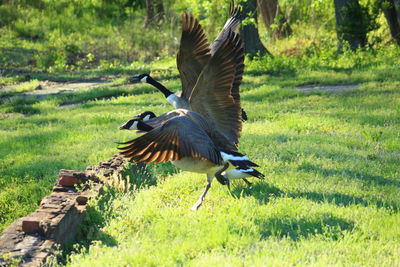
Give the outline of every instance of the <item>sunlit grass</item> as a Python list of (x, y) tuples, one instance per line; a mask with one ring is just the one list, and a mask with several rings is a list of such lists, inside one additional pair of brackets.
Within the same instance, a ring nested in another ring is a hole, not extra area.
[(377, 83), (369, 82), (362, 84), (358, 90), (339, 94), (317, 93), (304, 94), (292, 89), (280, 89), (272, 84), (265, 83), (259, 87), (257, 80), (267, 80), (267, 76), (248, 77), (244, 79), (248, 84), (243, 95), (243, 104), (251, 121), (245, 122), (240, 149), (261, 165), (260, 169), (266, 176), (265, 181), (255, 181), (253, 188), (248, 188), (240, 181), (233, 181), (233, 192), (238, 198), (232, 198), (225, 187), (215, 182), (200, 211), (194, 212), (188, 210), (203, 190), (206, 178), (201, 175), (184, 172), (164, 178), (155, 186), (130, 194), (121, 195), (109, 202), (116, 217), (107, 221), (94, 240), (101, 240), (91, 245), (89, 251), (83, 250), (70, 258), (72, 266), (92, 265), (96, 266), (113, 265), (209, 265), (236, 266), (247, 265), (256, 266), (297, 265), (396, 265), (398, 261), (400, 235), (399, 196), (398, 191), (400, 184), (398, 168), (400, 146), (398, 142), (399, 122), (397, 118), (399, 102), (398, 82)]
[(39, 81), (35, 79), (27, 82), (24, 82), (18, 85), (13, 91), (13, 92), (17, 93), (28, 92), (32, 91), (38, 88), (39, 86)]

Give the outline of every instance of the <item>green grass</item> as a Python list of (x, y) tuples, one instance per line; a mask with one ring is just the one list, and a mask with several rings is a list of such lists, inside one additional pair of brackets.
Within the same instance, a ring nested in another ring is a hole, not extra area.
[[(26, 82), (23, 82), (11, 89), (6, 91), (0, 92), (0, 97), (7, 97), (11, 96), (16, 95), (19, 93), (30, 92), (35, 90), (39, 88), (40, 85), (38, 80), (34, 79)], [(0, 80), (7, 81), (7, 79), (4, 79), (0, 78)]]
[(39, 86), (39, 81), (35, 79), (27, 82), (24, 82), (20, 84), (13, 90), (11, 91), (17, 93), (28, 92), (32, 91), (38, 88)]
[(400, 242), (399, 190), (400, 180), (398, 167), (399, 159), (399, 80), (385, 83), (367, 82), (354, 92), (335, 94), (316, 93), (302, 94), (290, 89), (275, 88), (266, 82), (257, 88), (253, 84), (247, 85), (253, 88), (243, 93), (243, 105), (251, 119), (245, 124), (240, 149), (261, 165), (261, 170), (266, 176), (265, 181), (255, 181), (254, 187), (248, 188), (240, 180), (234, 183), (233, 192), (237, 199), (231, 197), (226, 188), (215, 182), (202, 207), (196, 212), (188, 210), (203, 190), (206, 180), (202, 175), (183, 172), (166, 177), (160, 174), (158, 184), (132, 193), (114, 196), (107, 201), (106, 210), (111, 214), (95, 236), (91, 236), (92, 244), (89, 250), (80, 249), (70, 259), (70, 266), (141, 265), (145, 266), (166, 265), (212, 266), (217, 265), (229, 266), (348, 265), (391, 266), (399, 264)]
[[(368, 51), (347, 55), (348, 61), (310, 59), (308, 63), (294, 58), (277, 58), (275, 63), (264, 59), (247, 63), (247, 71), (242, 88), (243, 106), (250, 119), (244, 125), (239, 149), (261, 165), (260, 169), (266, 176), (264, 181), (254, 180), (254, 187), (248, 188), (240, 181), (233, 181), (232, 191), (237, 198), (232, 198), (226, 188), (215, 182), (199, 211), (193, 212), (189, 210), (201, 193), (206, 182), (204, 175), (176, 171), (170, 164), (151, 165), (146, 177), (128, 174), (137, 189), (126, 193), (109, 190), (103, 198), (94, 202), (82, 234), (80, 245), (66, 262), (73, 266), (178, 265), (254, 265), (258, 266), (273, 265), (380, 265), (394, 266), (399, 264), (400, 242), (400, 174), (399, 170), (400, 152), (400, 78), (398, 50), (390, 48), (377, 55)], [(133, 133), (117, 130), (118, 126), (134, 114), (147, 110), (160, 114), (171, 109), (160, 93), (146, 85), (105, 87), (69, 96), (62, 95), (40, 100), (17, 98), (1, 102), (0, 144), (0, 229), (4, 229), (11, 221), (34, 210), (43, 196), (49, 193), (60, 169), (80, 169), (108, 158), (117, 152), (115, 142), (131, 139)], [(340, 84), (357, 83), (361, 86), (355, 91), (332, 94), (322, 92), (302, 93), (294, 89), (296, 85), (309, 84)], [(165, 79), (168, 75), (154, 67), (153, 71), (173, 92), (179, 89), (178, 78)], [(19, 105), (36, 111), (28, 114), (20, 110), (6, 111)], [(84, 104), (61, 110), (60, 104), (82, 102)]]

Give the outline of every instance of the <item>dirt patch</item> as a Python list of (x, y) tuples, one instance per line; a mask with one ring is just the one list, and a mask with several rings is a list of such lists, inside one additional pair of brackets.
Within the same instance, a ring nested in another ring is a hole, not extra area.
[(101, 81), (97, 81), (99, 82), (90, 82), (68, 83), (62, 83), (48, 82), (44, 82), (47, 84), (39, 84), (41, 85), (41, 89), (39, 89), (29, 92), (24, 93), (24, 95), (30, 96), (34, 96), (40, 99), (47, 96), (61, 93), (66, 92), (78, 91), (81, 90), (88, 89), (104, 85), (107, 82)]
[(84, 103), (85, 102), (76, 102), (78, 103), (65, 104), (58, 106), (57, 109), (70, 109), (80, 105)]
[(297, 90), (301, 91), (306, 93), (316, 91), (322, 91), (332, 93), (338, 93), (355, 90), (359, 88), (359, 84), (351, 84), (331, 85), (321, 85), (312, 84), (308, 85), (304, 85), (296, 87)]
[[(70, 92), (90, 89), (95, 87), (102, 86), (108, 83), (108, 81), (99, 80), (95, 81), (79, 82), (64, 83), (49, 81), (40, 81), (38, 87), (34, 90), (29, 92), (19, 93), (15, 93), (14, 95), (31, 97), (32, 96), (38, 98), (36, 99), (41, 99), (48, 96), (66, 92)], [(13, 85), (11, 86), (6, 86), (0, 89), (0, 92), (7, 92), (15, 90), (19, 85)]]

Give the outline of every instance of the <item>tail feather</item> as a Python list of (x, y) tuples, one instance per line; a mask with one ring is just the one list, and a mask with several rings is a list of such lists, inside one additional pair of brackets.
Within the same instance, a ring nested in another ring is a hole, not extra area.
[(244, 169), (246, 169), (246, 167), (258, 167), (260, 166), (253, 162), (246, 156), (245, 155), (235, 151), (222, 150), (221, 153), (222, 158), (226, 161), (229, 161), (233, 166), (238, 167)]
[(247, 160), (243, 161), (229, 160), (229, 161), (233, 166), (241, 168), (252, 167), (259, 167), (259, 165), (251, 161)]
[(246, 170), (240, 169), (238, 169), (239, 171), (250, 175), (260, 179), (263, 179), (265, 176), (261, 173), (255, 169), (251, 168), (247, 169), (244, 169)]
[(240, 179), (252, 176), (257, 178), (262, 179), (264, 178), (264, 175), (255, 169), (251, 168), (236, 168), (225, 172), (224, 176), (228, 178), (229, 179)]

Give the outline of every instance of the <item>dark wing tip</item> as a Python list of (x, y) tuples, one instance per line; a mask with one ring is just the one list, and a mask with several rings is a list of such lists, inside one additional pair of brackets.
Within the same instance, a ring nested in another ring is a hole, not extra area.
[(239, 11), (240, 13), (240, 6), (235, 6), (235, 4), (233, 0), (230, 3), (230, 10), (229, 14), (231, 18), (234, 18), (240, 20)]
[(241, 117), (243, 121), (247, 121), (248, 119), (247, 113), (243, 110), (245, 109), (242, 109), (242, 113)]

